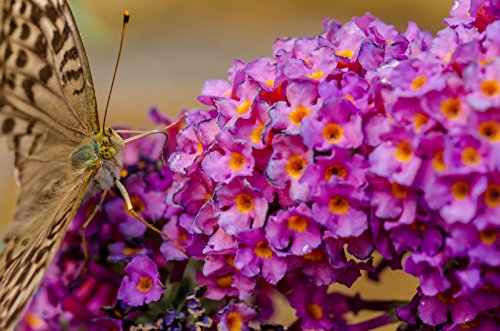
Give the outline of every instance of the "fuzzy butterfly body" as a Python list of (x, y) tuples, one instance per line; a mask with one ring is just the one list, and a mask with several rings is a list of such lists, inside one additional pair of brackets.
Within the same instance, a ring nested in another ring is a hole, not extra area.
[(0, 133), (8, 138), (9, 147), (15, 151), (17, 178), (21, 189), (12, 224), (5, 238), (6, 245), (0, 256), (0, 330), (12, 330), (40, 282), (63, 239), (66, 229), (86, 195), (109, 189), (118, 178), (122, 166), (121, 155), (123, 141), (111, 128), (100, 130), (94, 89), (88, 63), (81, 39), (68, 4), (65, 0), (4, 0), (0, 43)]

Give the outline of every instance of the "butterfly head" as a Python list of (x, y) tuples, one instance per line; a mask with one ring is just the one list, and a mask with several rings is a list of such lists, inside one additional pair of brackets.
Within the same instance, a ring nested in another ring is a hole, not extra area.
[(99, 149), (98, 154), (100, 159), (107, 161), (113, 159), (123, 148), (124, 144), (122, 138), (111, 128), (107, 127), (102, 131), (98, 134), (97, 141)]

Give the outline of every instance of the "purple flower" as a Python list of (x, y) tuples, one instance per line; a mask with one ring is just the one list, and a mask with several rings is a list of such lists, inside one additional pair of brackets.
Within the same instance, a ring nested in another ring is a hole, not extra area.
[(152, 260), (146, 256), (137, 256), (129, 263), (125, 269), (126, 274), (123, 279), (117, 295), (117, 300), (122, 300), (127, 304), (131, 306), (140, 306), (155, 301), (159, 300), (164, 291), (164, 287), (160, 279), (158, 268)]
[(327, 286), (316, 286), (305, 284), (305, 286), (296, 287), (294, 291), (288, 297), (291, 306), (296, 309), (296, 315), (302, 320), (301, 325), (302, 329), (327, 330), (331, 330), (334, 325), (333, 320), (329, 315), (329, 311), (327, 309), (331, 306), (327, 292)]
[(248, 329), (249, 323), (258, 313), (258, 308), (250, 306), (244, 302), (232, 302), (222, 309), (218, 314), (219, 315), (218, 330), (223, 331), (246, 330)]
[(326, 102), (319, 110), (316, 116), (312, 117), (308, 117), (303, 120), (301, 134), (305, 144), (312, 149), (317, 149), (323, 151), (331, 149), (334, 146), (344, 148), (356, 148), (361, 145), (363, 138), (363, 134), (361, 130), (361, 117), (356, 115), (357, 109), (347, 100), (342, 99), (330, 102)]
[(265, 229), (266, 231), (266, 237), (269, 241), (269, 243), (274, 250), (282, 254), (290, 254), (301, 256), (309, 253), (321, 244), (321, 234), (319, 225), (313, 220), (311, 210), (304, 204), (300, 204), (295, 208), (291, 208), (287, 210), (281, 210), (274, 216), (270, 217)]
[(233, 139), (228, 131), (223, 131), (216, 136), (217, 146), (206, 156), (202, 162), (202, 167), (207, 175), (217, 182), (228, 183), (234, 178), (238, 176), (248, 176), (252, 174), (254, 165), (254, 159), (252, 155), (252, 150), (250, 146), (241, 141), (233, 140)]
[(262, 277), (272, 284), (276, 284), (284, 275), (287, 269), (287, 263), (285, 259), (276, 255), (273, 251), (269, 243), (265, 237), (263, 229), (255, 229), (239, 234), (237, 237), (240, 247), (236, 253), (234, 264), (236, 268), (240, 269), (244, 275), (252, 277), (262, 273)]
[(261, 197), (260, 193), (245, 182), (236, 178), (230, 183), (226, 185), (221, 185), (216, 189), (214, 197), (215, 204), (218, 209), (216, 212), (218, 216), (218, 222), (221, 228), (228, 233), (232, 235), (253, 228), (258, 228), (264, 225), (265, 218), (268, 207), (268, 203), (265, 198)]

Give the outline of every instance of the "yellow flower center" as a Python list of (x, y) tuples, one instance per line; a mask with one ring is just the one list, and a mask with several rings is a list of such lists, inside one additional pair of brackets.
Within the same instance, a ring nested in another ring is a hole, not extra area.
[(229, 255), (226, 259), (226, 263), (229, 265), (234, 267), (235, 256), (233, 255)]
[(481, 320), (478, 315), (477, 317), (472, 320), (461, 324), (459, 324), (460, 329), (464, 330), (475, 329), (479, 326)]
[(347, 176), (347, 172), (345, 168), (340, 164), (333, 164), (325, 169), (324, 176), (324, 177), (326, 181), (330, 181), (331, 177), (334, 176), (343, 179)]
[(244, 155), (238, 152), (232, 152), (229, 161), (229, 166), (232, 170), (237, 171), (242, 169), (245, 165), (245, 160)]
[(142, 276), (139, 280), (138, 285), (137, 283), (136, 289), (143, 293), (145, 293), (149, 292), (152, 288), (153, 284), (151, 278), (150, 278), (146, 276)]
[(230, 288), (232, 285), (233, 284), (232, 277), (229, 273), (228, 275), (220, 276), (222, 277), (217, 278), (216, 282), (219, 287), (222, 288)]
[(320, 70), (318, 70), (316, 71), (311, 74), (306, 74), (306, 76), (312, 79), (317, 80), (321, 79), (324, 75), (324, 72)]
[(322, 131), (323, 137), (324, 139), (331, 143), (337, 143), (341, 141), (343, 139), (344, 135), (342, 127), (336, 123), (328, 123), (323, 129), (323, 133)]
[(318, 262), (322, 260), (324, 256), (322, 251), (320, 251), (322, 250), (318, 248), (309, 253), (304, 255), (304, 259), (314, 262)]
[(288, 228), (293, 231), (300, 233), (305, 231), (306, 230), (308, 226), (308, 222), (307, 221), (304, 217), (296, 215), (294, 215), (289, 218), (287, 222)]
[(260, 124), (251, 132), (250, 137), (251, 141), (257, 144), (262, 142), (262, 135), (264, 128), (264, 124)]
[(339, 56), (349, 59), (352, 59), (354, 55), (354, 51), (350, 49), (346, 49), (344, 50), (340, 50), (335, 52), (336, 55)]
[(243, 213), (247, 213), (254, 209), (254, 200), (251, 195), (250, 195), (246, 193), (241, 193), (235, 197), (235, 203), (237, 208), (239, 212)]
[(228, 313), (227, 318), (227, 324), (230, 331), (239, 331), (243, 330), (242, 317), (238, 312), (233, 311)]
[(471, 166), (477, 166), (481, 161), (481, 157), (478, 151), (474, 148), (469, 146), (464, 149), (461, 155), (461, 160), (464, 165)]
[(404, 199), (407, 198), (408, 194), (408, 191), (406, 187), (397, 183), (393, 182), (392, 184), (391, 182), (391, 189), (392, 195), (396, 198), (400, 199)]
[(500, 203), (500, 185), (490, 183), (487, 188), (484, 195), (484, 200), (486, 204), (489, 208), (496, 208)]
[(500, 92), (500, 84), (497, 80), (493, 79), (488, 80), (484, 81), (480, 84), (481, 93), (482, 92), (484, 96), (489, 97), (493, 97), (499, 94)]
[(427, 79), (428, 78), (424, 75), (419, 75), (412, 81), (411, 85), (411, 89), (413, 90), (417, 90), (421, 88), (426, 83)]
[(304, 106), (301, 105), (297, 107), (289, 114), (289, 121), (295, 125), (300, 125), (302, 122), (303, 118), (310, 115), (311, 111), (310, 109)]
[[(130, 197), (130, 200), (133, 207), (133, 210), (138, 214), (142, 213), (145, 209), (145, 204), (140, 197), (134, 195)], [(129, 211), (126, 204), (124, 204), (124, 207), (123, 207), (126, 212), (129, 213)]]
[(497, 238), (497, 233), (495, 229), (487, 229), (480, 231), (478, 234), (481, 241), (484, 245), (490, 246), (494, 244), (496, 242)]
[(266, 81), (265, 84), (266, 85), (270, 87), (273, 87), (275, 82), (274, 79), (270, 79)]
[(451, 192), (454, 197), (458, 200), (461, 200), (466, 199), (469, 193), (469, 184), (466, 182), (462, 181), (458, 181), (454, 183), (453, 183), (451, 187)]
[(413, 150), (409, 142), (405, 141), (401, 141), (397, 146), (394, 154), (395, 158), (403, 162), (409, 162), (413, 154)]
[(349, 210), (350, 206), (348, 201), (346, 198), (339, 196), (330, 199), (329, 202), (328, 208), (331, 213), (340, 215), (342, 214), (346, 214)]
[(500, 141), (500, 125), (498, 122), (494, 121), (485, 121), (481, 123), (480, 122), (478, 129), (480, 136), (491, 142), (496, 142)]
[(416, 133), (417, 132), (419, 132), (424, 125), (428, 123), (429, 119), (425, 114), (419, 113), (413, 117), (413, 120)]
[(453, 120), (457, 119), (461, 116), (462, 112), (462, 106), (460, 100), (457, 98), (450, 98), (443, 101), (440, 106), (441, 110), (446, 117), (451, 120)]
[(134, 254), (140, 250), (138, 248), (134, 248), (126, 247), (122, 250), (122, 253), (128, 256), (130, 256)]
[(127, 177), (128, 175), (128, 171), (124, 168), (123, 167), (120, 171), (120, 177), (123, 178)]
[(301, 156), (302, 155), (295, 154), (291, 155), (287, 163), (286, 167), (286, 171), (288, 175), (296, 179), (300, 178), (307, 165), (306, 159)]
[(24, 317), (24, 321), (31, 327), (36, 329), (37, 327), (41, 327), (44, 323), (45, 322), (33, 313), (29, 313)]
[(306, 310), (309, 316), (316, 320), (320, 320), (323, 316), (323, 311), (321, 307), (318, 304), (310, 303), (306, 305)]
[(454, 296), (454, 292), (456, 291), (451, 290), (447, 290), (447, 291), (439, 293), (438, 293), (437, 297), (440, 302), (444, 304), (452, 304), (456, 302), (457, 300)]
[(443, 151), (444, 153), (443, 149), (439, 149), (435, 154), (432, 161), (432, 165), (435, 170), (440, 172), (446, 170), (447, 168), (446, 164), (444, 162)]
[(273, 254), (271, 249), (267, 241), (263, 240), (263, 241), (258, 242), (255, 247), (254, 252), (256, 256), (267, 259), (271, 258)]
[(241, 115), (246, 113), (249, 109), (252, 103), (252, 101), (250, 100), (246, 100), (237, 107), (236, 111), (238, 115)]

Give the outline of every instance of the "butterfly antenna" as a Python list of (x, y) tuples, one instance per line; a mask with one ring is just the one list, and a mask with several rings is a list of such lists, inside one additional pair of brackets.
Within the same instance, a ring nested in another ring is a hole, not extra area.
[(111, 85), (108, 96), (104, 114), (103, 125), (103, 131), (104, 131), (107, 113), (113, 88), (117, 72), (121, 56), (126, 30), (129, 22), (130, 17), (130, 13), (127, 9), (124, 13), (123, 20), (122, 32), (121, 36), (119, 49), (117, 59), (115, 66), (112, 80)]

